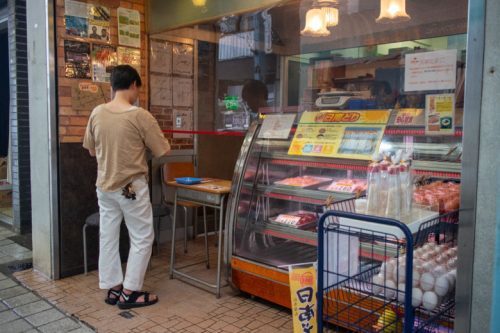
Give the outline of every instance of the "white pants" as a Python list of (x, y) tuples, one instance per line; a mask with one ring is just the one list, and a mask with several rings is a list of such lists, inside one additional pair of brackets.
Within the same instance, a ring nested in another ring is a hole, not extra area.
[[(108, 289), (123, 284), (124, 288), (135, 291), (140, 291), (143, 286), (144, 277), (151, 255), (154, 238), (152, 205), (150, 201), (148, 184), (145, 178), (141, 177), (132, 183), (136, 196), (136, 200), (128, 199), (122, 195), (122, 191), (110, 192), (104, 192), (97, 189), (97, 193), (100, 212), (100, 243), (99, 266), (99, 285), (101, 289)], [(125, 278), (124, 280), (119, 251), (120, 226), (123, 218), (124, 218), (130, 237), (130, 249)]]

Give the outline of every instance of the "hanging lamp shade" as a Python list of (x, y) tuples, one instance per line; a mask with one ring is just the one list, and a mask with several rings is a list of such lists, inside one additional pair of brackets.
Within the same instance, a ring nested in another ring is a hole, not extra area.
[(339, 23), (339, 12), (337, 8), (331, 7), (323, 7), (320, 9), (324, 12), (325, 18), (325, 23), (327, 27), (333, 27), (338, 25)]
[(395, 23), (407, 21), (412, 18), (406, 13), (406, 0), (381, 0), (380, 13), (379, 17), (376, 20), (377, 23)]
[(325, 14), (321, 8), (312, 8), (307, 11), (306, 16), (305, 22), (305, 26), (301, 33), (303, 36), (318, 37), (325, 36), (329, 36), (330, 32), (327, 28), (325, 17)]
[(204, 7), (206, 4), (206, 0), (192, 0), (193, 5), (197, 7)]

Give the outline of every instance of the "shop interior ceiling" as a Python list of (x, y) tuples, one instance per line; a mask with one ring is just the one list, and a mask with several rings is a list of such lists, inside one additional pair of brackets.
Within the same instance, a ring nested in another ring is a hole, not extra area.
[[(329, 50), (396, 42), (406, 40), (412, 40), (465, 33), (467, 26), (467, 0), (407, 0), (406, 6), (412, 20), (403, 23), (389, 24), (379, 24), (375, 22), (379, 14), (380, 0), (339, 0), (339, 7), (340, 14), (338, 26), (331, 28), (331, 35), (326, 37), (309, 37), (301, 36), (300, 32), (304, 25), (306, 12), (310, 7), (313, 1), (293, 0), (279, 3), (269, 9), (272, 19), (273, 41), (273, 53), (280, 55), (293, 55), (325, 51)], [(238, 28), (229, 32), (221, 28), (222, 17), (194, 26), (176, 29), (153, 35), (153, 37), (158, 38), (169, 36), (183, 37), (218, 44), (223, 35), (242, 32), (242, 27), (249, 27), (244, 23), (249, 14), (243, 14), (238, 17)], [(207, 0), (208, 3), (215, 0)]]

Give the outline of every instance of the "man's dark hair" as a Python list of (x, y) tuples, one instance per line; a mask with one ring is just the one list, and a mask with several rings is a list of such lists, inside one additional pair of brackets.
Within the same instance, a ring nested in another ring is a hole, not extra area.
[(113, 90), (116, 91), (123, 90), (127, 90), (135, 82), (137, 87), (141, 87), (142, 83), (140, 76), (136, 69), (129, 65), (118, 65), (112, 70), (111, 75), (110, 82)]
[(261, 81), (255, 80), (251, 79), (253, 80), (247, 80), (244, 84), (242, 91), (242, 98), (247, 101), (252, 98), (256, 98), (254, 97), (261, 98), (267, 101), (268, 95), (268, 91), (267, 86)]

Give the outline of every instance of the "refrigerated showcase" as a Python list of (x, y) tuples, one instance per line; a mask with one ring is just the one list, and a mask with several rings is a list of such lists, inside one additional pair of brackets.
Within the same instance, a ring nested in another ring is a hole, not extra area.
[[(355, 196), (363, 195), (363, 191), (348, 188), (343, 192), (331, 190), (334, 181), (355, 182), (364, 180), (370, 161), (366, 160), (289, 155), (289, 149), (297, 124), (293, 126), (287, 139), (263, 139), (259, 137), (262, 124), (262, 120), (251, 125), (246, 137), (234, 173), (232, 194), (228, 204), (227, 218), (228, 224), (227, 259), (232, 286), (242, 291), (286, 307), (290, 307), (290, 298), (287, 269), (289, 265), (317, 261), (317, 223), (327, 204), (339, 205), (340, 210), (353, 210), (340, 205), (353, 204)], [(461, 167), (461, 112), (457, 112), (457, 125), (455, 134), (448, 136), (429, 136), (425, 133), (423, 121), (416, 120), (411, 126), (396, 125), (396, 117), (401, 110), (393, 109), (380, 146), (385, 151), (392, 152), (398, 149), (411, 149), (413, 153), (414, 176), (435, 179), (460, 179)], [(297, 115), (296, 123), (301, 115)]]

